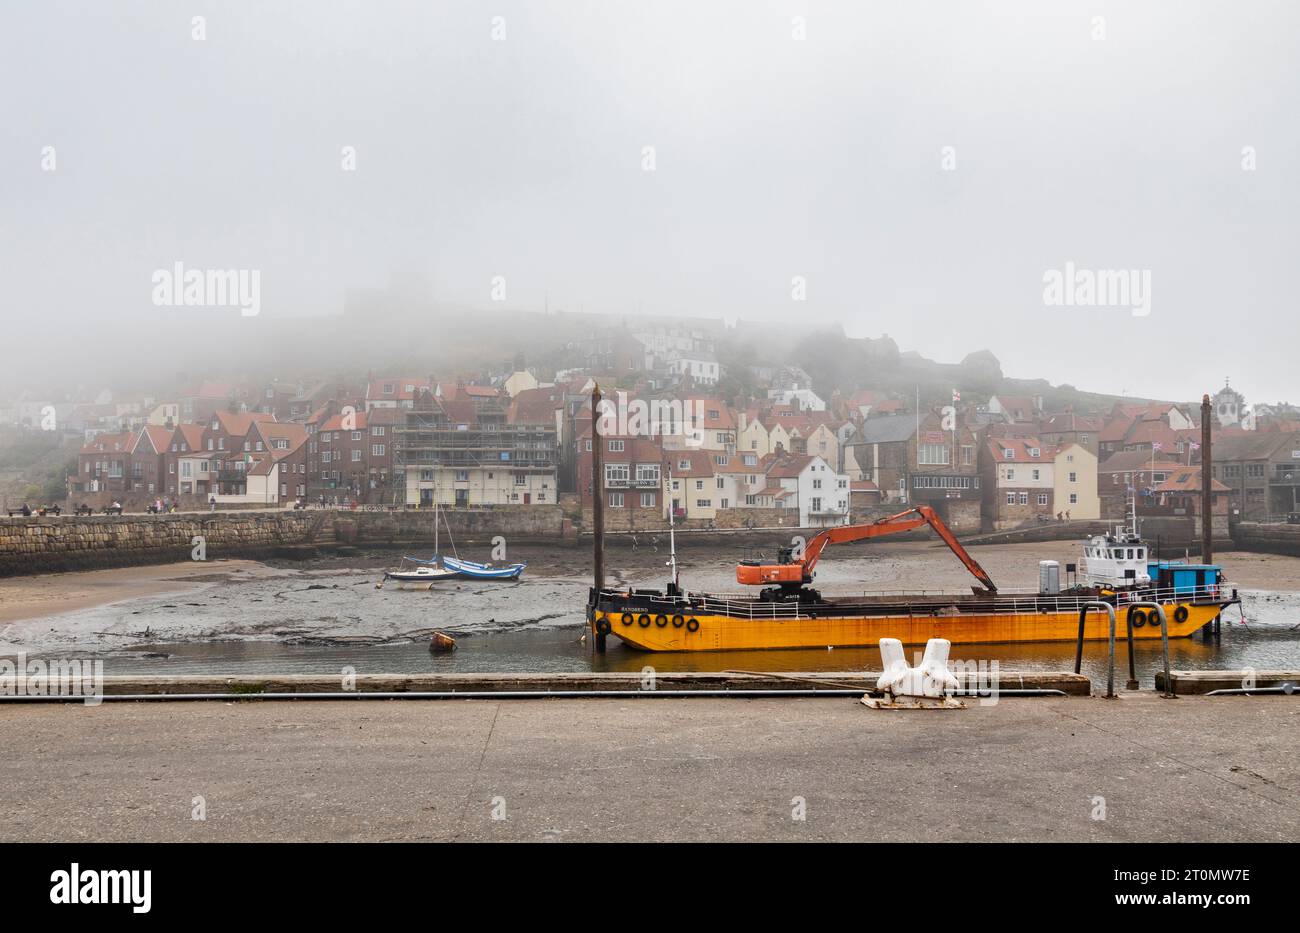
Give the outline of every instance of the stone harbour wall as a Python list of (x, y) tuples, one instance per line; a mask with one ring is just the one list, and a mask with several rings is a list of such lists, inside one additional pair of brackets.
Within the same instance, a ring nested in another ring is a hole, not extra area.
[[(431, 546), (435, 540), (434, 511), (307, 510), (196, 512), (156, 515), (131, 513), (121, 516), (64, 516), (0, 518), (0, 576), (91, 569), (190, 560), (201, 538), (207, 559), (301, 557), (338, 549)], [(489, 509), (438, 511), (438, 537), (445, 545), (449, 532), (457, 544), (489, 543), (499, 535), (509, 544), (559, 542), (576, 537), (558, 506), (511, 506)]]

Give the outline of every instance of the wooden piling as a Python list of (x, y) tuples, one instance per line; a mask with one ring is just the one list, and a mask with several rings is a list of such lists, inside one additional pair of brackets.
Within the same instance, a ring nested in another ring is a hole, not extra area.
[[(591, 479), (593, 496), (593, 557), (594, 587), (597, 603), (605, 582), (603, 561), (604, 545), (604, 527), (603, 514), (605, 493), (603, 463), (603, 445), (599, 429), (600, 409), (602, 394), (598, 383), (593, 383), (591, 399), (592, 415), (592, 475)], [(594, 628), (596, 624), (593, 611), (592, 625), (595, 650), (602, 653), (606, 650), (606, 636)]]
[(1201, 515), (1202, 535), (1201, 564), (1211, 564), (1213, 560), (1212, 460), (1211, 437), (1212, 409), (1209, 395), (1204, 393), (1201, 408), (1201, 499)]

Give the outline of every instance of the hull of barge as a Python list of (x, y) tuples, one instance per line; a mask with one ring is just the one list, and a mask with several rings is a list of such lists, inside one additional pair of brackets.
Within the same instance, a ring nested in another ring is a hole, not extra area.
[[(955, 644), (1076, 641), (1079, 627), (1079, 610), (996, 611), (927, 609), (908, 612), (838, 614), (836, 607), (820, 606), (787, 618), (761, 618), (762, 606), (748, 607), (745, 613), (692, 612), (690, 606), (656, 607), (639, 600), (602, 599), (593, 616), (593, 624), (601, 630), (601, 619), (608, 621), (608, 631), (633, 647), (649, 651), (709, 651), (876, 646), (881, 638), (896, 638), (908, 645), (924, 645), (930, 638), (944, 638)], [(1189, 637), (1218, 616), (1228, 601), (1218, 602), (1170, 602), (1164, 605), (1170, 638)], [(1109, 636), (1109, 617), (1104, 611), (1091, 611), (1084, 622), (1084, 640), (1106, 640)], [(1133, 628), (1134, 640), (1160, 639), (1159, 621)], [(1124, 607), (1117, 615), (1116, 639), (1127, 638)]]

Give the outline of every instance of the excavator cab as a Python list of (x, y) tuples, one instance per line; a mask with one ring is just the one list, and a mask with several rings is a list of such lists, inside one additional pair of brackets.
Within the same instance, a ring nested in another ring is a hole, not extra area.
[(776, 550), (776, 562), (770, 559), (759, 549), (745, 548), (745, 556), (738, 564), (736, 570), (736, 581), (743, 585), (766, 585), (775, 583), (785, 586), (799, 587), (805, 582), (803, 561), (795, 561), (793, 546), (779, 546)]

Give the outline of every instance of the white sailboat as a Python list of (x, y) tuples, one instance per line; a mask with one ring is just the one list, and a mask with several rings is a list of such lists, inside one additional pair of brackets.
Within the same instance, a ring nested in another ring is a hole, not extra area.
[(430, 590), (435, 583), (460, 576), (460, 570), (447, 566), (440, 552), (438, 496), (435, 489), (434, 500), (435, 546), (433, 556), (427, 560), (404, 555), (397, 568), (385, 571), (383, 579), (376, 585), (377, 589), (382, 588), (385, 582), (391, 580), (398, 583), (420, 583), (427, 584)]

